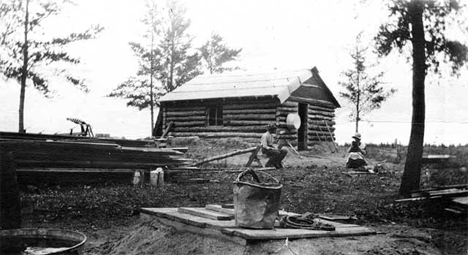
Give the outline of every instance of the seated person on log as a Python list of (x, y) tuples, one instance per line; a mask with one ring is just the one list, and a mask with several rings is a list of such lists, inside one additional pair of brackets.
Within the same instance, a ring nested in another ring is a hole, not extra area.
[(266, 155), (269, 159), (267, 163), (266, 162), (266, 167), (274, 167), (278, 169), (282, 169), (283, 168), (282, 161), (287, 154), (287, 150), (283, 149), (279, 149), (274, 146), (274, 138), (273, 134), (275, 134), (277, 130), (277, 128), (275, 124), (271, 123), (267, 125), (267, 131), (262, 135), (261, 139), (262, 153)]
[(365, 144), (361, 143), (361, 134), (357, 133), (352, 137), (354, 140), (348, 150), (349, 155), (346, 164), (346, 168), (353, 168), (365, 170), (367, 165), (367, 163), (364, 158), (365, 153), (366, 155)]

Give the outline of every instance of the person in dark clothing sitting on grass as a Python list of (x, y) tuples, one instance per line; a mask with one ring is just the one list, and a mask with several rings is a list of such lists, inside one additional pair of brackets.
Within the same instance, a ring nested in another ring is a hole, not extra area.
[(262, 135), (261, 139), (262, 153), (266, 155), (269, 159), (267, 163), (266, 162), (266, 167), (274, 167), (278, 169), (282, 169), (283, 167), (282, 161), (287, 154), (287, 150), (283, 149), (278, 149), (278, 148), (274, 146), (274, 134), (276, 133), (277, 129), (276, 125), (272, 123), (267, 126), (267, 132)]

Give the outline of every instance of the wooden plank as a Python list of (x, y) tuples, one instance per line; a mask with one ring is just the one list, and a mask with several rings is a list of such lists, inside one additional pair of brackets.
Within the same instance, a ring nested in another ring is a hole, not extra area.
[(292, 239), (313, 238), (324, 237), (356, 236), (369, 235), (377, 233), (370, 228), (364, 227), (356, 227), (354, 228), (339, 228), (334, 231), (313, 230), (297, 229), (290, 229), (286, 228), (280, 229), (276, 228), (271, 230), (269, 229), (243, 229), (239, 228), (235, 229), (231, 229), (233, 234), (233, 235), (241, 237), (248, 240), (260, 240), (283, 239), (287, 238)]
[(430, 196), (456, 196), (468, 194), (468, 190), (452, 189), (447, 189), (449, 190), (444, 190), (432, 191), (428, 192)]
[(468, 206), (468, 197), (457, 197), (455, 198), (450, 199), (453, 201), (451, 202), (453, 202), (460, 205), (467, 206)]
[(150, 169), (124, 168), (109, 169), (105, 168), (63, 168), (41, 167), (35, 167), (33, 168), (18, 168), (17, 171), (20, 172), (40, 172), (55, 173), (53, 172), (60, 173), (65, 173), (63, 172), (70, 173), (133, 173), (137, 170), (149, 170)]
[[(176, 222), (187, 224), (187, 226), (197, 226), (199, 231), (210, 229), (219, 231), (220, 236), (230, 236), (239, 237), (248, 240), (259, 240), (282, 239), (316, 238), (321, 237), (357, 236), (376, 234), (376, 232), (370, 228), (349, 224), (342, 224), (334, 222), (328, 223), (335, 226), (336, 230), (334, 231), (312, 230), (283, 228), (267, 229), (248, 229), (236, 227), (234, 220), (220, 221), (183, 213), (174, 208), (142, 208), (141, 210), (142, 214), (158, 216), (158, 219), (167, 219), (164, 224), (176, 224)], [(324, 220), (325, 224), (329, 222)]]
[(181, 207), (177, 209), (179, 212), (187, 214), (201, 217), (210, 219), (223, 221), (224, 220), (230, 220), (234, 219), (234, 215), (231, 215), (219, 212), (208, 210), (204, 208), (185, 207)]
[(216, 156), (204, 159), (200, 161), (194, 163), (194, 165), (198, 165), (212, 161), (217, 160), (218, 160), (230, 157), (237, 155), (248, 153), (257, 150), (257, 147), (252, 147), (250, 148), (241, 150), (237, 150), (232, 152)]
[(444, 163), (450, 160), (450, 159), (454, 159), (455, 157), (451, 155), (424, 155), (422, 158), (422, 163), (425, 164), (439, 164)]

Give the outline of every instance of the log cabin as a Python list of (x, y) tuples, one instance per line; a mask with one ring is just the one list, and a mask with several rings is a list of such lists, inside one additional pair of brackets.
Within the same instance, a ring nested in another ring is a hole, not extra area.
[(176, 137), (183, 137), (196, 136), (210, 138), (238, 137), (251, 140), (260, 138), (265, 131), (267, 123), (276, 123), (282, 133), (278, 136), (297, 146), (299, 150), (306, 150), (310, 146), (325, 141), (334, 141), (335, 119), (335, 109), (341, 106), (320, 76), (318, 69), (314, 68), (289, 71), (281, 71), (266, 73), (227, 73), (212, 75), (201, 75), (187, 82), (164, 96), (160, 100), (162, 128), (164, 129), (171, 125), (168, 135)]

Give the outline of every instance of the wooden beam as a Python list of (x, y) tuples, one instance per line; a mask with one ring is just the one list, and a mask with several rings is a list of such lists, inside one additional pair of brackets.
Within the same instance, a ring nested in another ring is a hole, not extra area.
[(168, 133), (170, 129), (171, 129), (174, 124), (173, 122), (170, 122), (160, 138), (164, 138)]
[(255, 151), (258, 148), (256, 147), (251, 147), (251, 148), (240, 150), (212, 157), (208, 158), (205, 159), (194, 163), (193, 165), (200, 165), (204, 163), (210, 162), (216, 160), (218, 160), (230, 157), (237, 155), (243, 154)]

